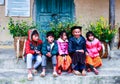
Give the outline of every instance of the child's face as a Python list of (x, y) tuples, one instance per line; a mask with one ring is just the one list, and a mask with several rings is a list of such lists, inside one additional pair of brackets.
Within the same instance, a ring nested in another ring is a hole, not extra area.
[(32, 40), (34, 41), (38, 41), (39, 40), (39, 36), (36, 34), (32, 36)]
[(48, 36), (47, 39), (49, 43), (52, 43), (54, 41), (54, 37), (52, 36)]
[(94, 40), (94, 36), (92, 35), (91, 35), (87, 38), (91, 41)]
[(72, 32), (72, 33), (75, 38), (79, 38), (81, 34), (81, 30), (79, 29), (74, 29)]
[(61, 37), (64, 41), (67, 40), (67, 36), (66, 33), (63, 33), (63, 35)]

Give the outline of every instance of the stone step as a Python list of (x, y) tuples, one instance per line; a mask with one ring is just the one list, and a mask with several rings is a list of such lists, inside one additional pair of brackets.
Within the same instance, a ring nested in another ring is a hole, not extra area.
[(119, 49), (117, 50), (111, 50), (110, 53), (111, 58), (120, 58), (120, 50)]
[[(40, 74), (40, 73), (35, 76), (34, 77), (33, 81), (28, 81), (27, 78), (27, 73), (24, 71), (23, 73), (21, 69), (21, 72), (18, 71), (20, 70), (16, 71), (18, 70), (14, 71), (15, 70), (5, 71), (1, 72), (1, 69), (0, 71), (0, 84), (60, 84), (62, 83), (67, 84), (71, 83), (69, 84), (120, 84), (120, 71), (104, 71), (104, 72), (102, 71), (101, 73), (101, 70), (99, 75), (94, 75), (92, 72), (87, 74), (88, 75), (84, 77), (82, 76), (77, 76), (71, 73), (72, 74), (64, 73), (60, 76), (59, 76), (56, 78), (55, 79), (52, 75), (52, 73), (47, 73), (46, 77), (43, 78), (39, 76)], [(114, 72), (116, 73), (113, 73)]]

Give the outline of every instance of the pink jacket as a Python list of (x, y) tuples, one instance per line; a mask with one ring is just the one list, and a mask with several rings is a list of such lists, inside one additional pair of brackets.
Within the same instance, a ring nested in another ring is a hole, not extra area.
[(57, 40), (58, 48), (59, 55), (66, 54), (68, 54), (68, 40), (64, 41), (60, 38)]
[(99, 56), (99, 51), (101, 50), (102, 46), (100, 41), (96, 38), (91, 42), (87, 40), (86, 42), (86, 46), (88, 53), (89, 56), (94, 57)]

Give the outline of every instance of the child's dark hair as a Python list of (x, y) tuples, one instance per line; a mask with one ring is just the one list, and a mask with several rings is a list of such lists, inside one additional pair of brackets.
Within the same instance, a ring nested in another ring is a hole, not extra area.
[(71, 32), (76, 29), (79, 29), (81, 31), (82, 30), (82, 26), (75, 26), (71, 27)]
[(32, 36), (36, 34), (39, 36), (39, 34), (37, 30), (33, 30), (31, 37)]
[(94, 33), (92, 31), (88, 31), (86, 34), (86, 37), (89, 41), (89, 36), (91, 35), (95, 37)]
[(50, 36), (54, 37), (54, 32), (50, 31), (48, 33), (47, 31), (46, 37)]
[(67, 32), (64, 30), (60, 32), (59, 35), (59, 36), (63, 36), (64, 32), (67, 36)]

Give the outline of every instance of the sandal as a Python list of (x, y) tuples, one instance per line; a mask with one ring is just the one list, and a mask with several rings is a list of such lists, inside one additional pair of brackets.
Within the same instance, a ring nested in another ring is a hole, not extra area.
[(39, 75), (42, 77), (45, 77), (45, 72), (43, 72)]
[(32, 71), (34, 75), (37, 75), (37, 71), (38, 70), (34, 69)]
[(86, 76), (86, 71), (84, 69), (82, 72), (82, 76)]
[(30, 82), (33, 78), (33, 76), (30, 72), (28, 75), (28, 79)]
[(54, 71), (53, 73), (53, 77), (57, 77), (58, 76), (57, 72)]
[(96, 69), (94, 69), (94, 72), (97, 76), (99, 73), (100, 72)]
[(81, 74), (79, 71), (73, 70), (73, 73), (76, 75), (80, 76)]
[(56, 72), (60, 75), (63, 73), (61, 72), (63, 71), (59, 70)]

